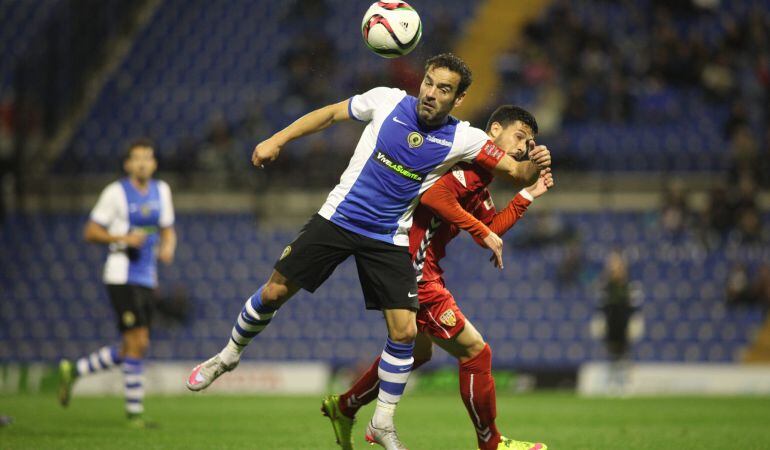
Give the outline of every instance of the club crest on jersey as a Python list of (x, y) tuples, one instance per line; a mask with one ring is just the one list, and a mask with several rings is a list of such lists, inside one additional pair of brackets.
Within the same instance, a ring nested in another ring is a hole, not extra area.
[(152, 211), (150, 205), (145, 203), (140, 206), (140, 210), (141, 214), (143, 217), (149, 217)]
[(423, 144), (424, 140), (423, 136), (420, 133), (416, 132), (411, 132), (407, 137), (407, 141), (410, 148), (415, 148), (419, 147)]
[(279, 260), (283, 260), (286, 257), (291, 253), (292, 249), (291, 245), (288, 245), (283, 251), (279, 259)]
[(439, 319), (441, 323), (450, 327), (452, 327), (456, 325), (457, 321), (456, 317), (452, 309), (448, 309), (442, 313)]

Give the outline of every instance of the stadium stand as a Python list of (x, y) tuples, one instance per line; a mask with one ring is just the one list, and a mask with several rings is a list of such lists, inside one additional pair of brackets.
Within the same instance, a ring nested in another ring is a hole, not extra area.
[[(515, 245), (526, 230), (515, 231), (507, 247), (505, 272), (494, 270), (487, 260), (488, 255), (464, 236), (453, 245), (444, 265), (448, 283), (465, 312), (483, 332), (495, 350), (496, 365), (517, 368), (570, 368), (605, 356), (603, 346), (590, 337), (589, 323), (599, 303), (597, 283), (605, 255), (614, 248), (624, 248), (629, 261), (630, 278), (642, 283), (647, 333), (633, 348), (632, 358), (637, 361), (735, 362), (765, 317), (763, 305), (727, 306), (724, 290), (730, 267), (738, 262), (753, 268), (770, 259), (770, 249), (765, 245), (745, 245), (738, 247), (728, 241), (710, 249), (693, 236), (674, 242), (661, 233), (656, 216), (643, 213), (565, 213), (559, 218), (580, 237), (583, 248), (579, 271), (582, 282), (572, 285), (560, 283), (556, 276), (569, 248), (558, 244)], [(55, 361), (58, 357), (80, 355), (117, 336), (99, 272), (104, 256), (102, 249), (72, 240), (79, 235), (85, 218), (80, 215), (13, 215), (6, 223), (0, 238), (0, 293), (0, 361)], [(161, 269), (164, 290), (182, 286), (190, 293), (190, 319), (183, 325), (154, 327), (152, 357), (166, 359), (200, 359), (219, 350), (231, 327), (232, 313), (270, 270), (275, 258), (294, 235), (294, 230), (258, 227), (250, 215), (183, 214), (177, 219), (180, 244), (175, 265)], [(281, 319), (267, 329), (245, 355), (249, 358), (277, 360), (329, 360), (336, 365), (353, 365), (378, 353), (384, 331), (379, 313), (364, 310), (354, 264), (349, 260), (312, 296), (303, 291), (280, 311)], [(454, 364), (447, 355), (437, 350), (436, 364)]]
[[(622, 5), (596, 0), (554, 3), (547, 15), (529, 27), (526, 36), (499, 63), (503, 84), (494, 103), (514, 102), (558, 116), (557, 127), (546, 131), (549, 141), (571, 151), (562, 157), (572, 168), (605, 171), (724, 171), (729, 163), (725, 150), (731, 137), (723, 131), (734, 102), (746, 102), (755, 132), (765, 125), (768, 79), (762, 50), (769, 37), (762, 21), (770, 7), (768, 0), (728, 2), (714, 10), (694, 7), (683, 14), (677, 6), (651, 0)], [(111, 167), (114, 143), (144, 133), (160, 141), (161, 153), (173, 159), (181, 146), (194, 151), (205, 145), (214, 116), (221, 116), (233, 132), (240, 157), (246, 157), (255, 136), (251, 121), (255, 116), (270, 130), (284, 125), (302, 112), (384, 82), (399, 63), (380, 61), (350, 36), (358, 35), (358, 11), (341, 0), (327, 0), (314, 7), (308, 2), (217, 2), (165, 0), (107, 87), (56, 166), (62, 171), (97, 172)], [(420, 5), (427, 34), (431, 27), (457, 29), (472, 15), (474, 2), (458, 2), (453, 8), (438, 0), (424, 0)], [(431, 49), (422, 44), (411, 58), (418, 61), (429, 52), (448, 49), (434, 44)], [(553, 88), (558, 94), (555, 106), (544, 99)], [(255, 28), (255, 17), (264, 25)]]

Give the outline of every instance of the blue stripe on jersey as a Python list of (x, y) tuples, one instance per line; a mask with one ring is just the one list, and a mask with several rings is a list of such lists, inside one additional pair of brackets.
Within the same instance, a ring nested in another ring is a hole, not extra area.
[(394, 108), (383, 122), (377, 137), (376, 146), (355, 182), (332, 216), (331, 221), (344, 228), (372, 238), (391, 243), (398, 228), (398, 222), (418, 194), (426, 176), (445, 160), (452, 146), (458, 120), (452, 117), (445, 124), (433, 129), (424, 128), (419, 124), (416, 109), (417, 98), (406, 95)]
[(130, 182), (128, 178), (123, 178), (121, 183), (127, 199), (130, 230), (141, 228), (148, 234), (143, 246), (138, 249), (128, 249), (129, 263), (127, 284), (134, 284), (153, 288), (157, 286), (157, 268), (156, 247), (159, 241), (159, 226), (161, 202), (157, 180), (150, 180), (146, 194), (140, 193)]

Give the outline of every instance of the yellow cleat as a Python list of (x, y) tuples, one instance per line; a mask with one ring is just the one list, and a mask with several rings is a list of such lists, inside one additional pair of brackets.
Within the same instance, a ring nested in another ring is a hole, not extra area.
[(518, 441), (501, 436), (501, 440), (497, 448), (499, 450), (547, 450), (547, 445), (540, 443), (534, 443), (528, 442)]
[(62, 407), (67, 407), (70, 401), (71, 397), (72, 388), (76, 379), (77, 375), (75, 368), (70, 361), (66, 359), (61, 359), (59, 366), (59, 376), (58, 399)]
[(328, 395), (323, 401), (321, 411), (323, 415), (329, 418), (332, 424), (337, 442), (343, 450), (353, 450), (352, 431), (352, 426), (356, 420), (349, 418), (342, 413), (339, 407), (339, 395)]

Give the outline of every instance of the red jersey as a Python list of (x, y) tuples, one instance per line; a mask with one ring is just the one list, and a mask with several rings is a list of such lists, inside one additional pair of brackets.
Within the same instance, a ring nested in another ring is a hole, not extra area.
[[(432, 281), (441, 278), (443, 271), (438, 262), (445, 256), (447, 244), (460, 233), (461, 227), (456, 224), (445, 221), (442, 217), (451, 217), (448, 210), (458, 205), (474, 217), (464, 222), (462, 229), (468, 229), (478, 243), (492, 231), (501, 236), (520, 219), (533, 199), (528, 192), (522, 189), (503, 211), (497, 212), (487, 187), (493, 179), (493, 175), (485, 169), (476, 164), (459, 163), (439, 179), (423, 196), (422, 201), (415, 211), (409, 237), (409, 248), (417, 275), (417, 282)], [(471, 221), (476, 223), (469, 227)], [(444, 195), (439, 198), (436, 194)]]

